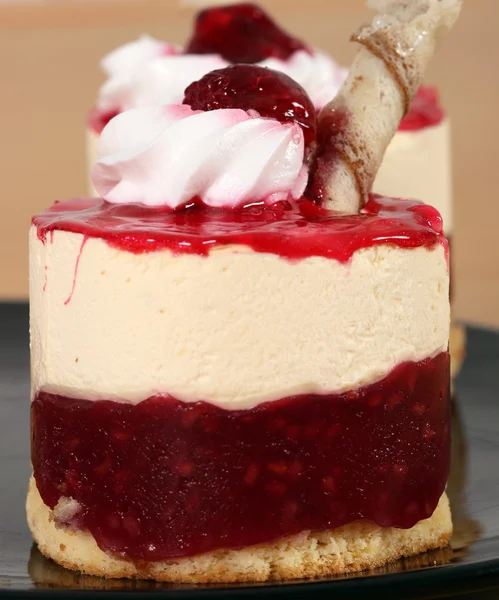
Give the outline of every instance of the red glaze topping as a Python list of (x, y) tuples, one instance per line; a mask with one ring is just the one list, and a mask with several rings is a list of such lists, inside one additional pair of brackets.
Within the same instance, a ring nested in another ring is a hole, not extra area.
[(193, 206), (176, 212), (130, 204), (114, 205), (97, 198), (75, 199), (57, 203), (47, 210), (33, 217), (32, 223), (37, 227), (39, 238), (45, 242), (49, 233), (58, 230), (68, 231), (103, 239), (111, 246), (134, 253), (140, 253), (168, 249), (177, 254), (186, 253), (206, 256), (213, 247), (230, 244), (244, 244), (258, 252), (273, 253), (289, 259), (301, 259), (313, 256), (321, 256), (347, 262), (357, 250), (376, 245), (391, 244), (404, 248), (425, 246), (431, 248), (440, 243), (447, 247), (447, 242), (443, 236), (441, 217), (435, 209), (415, 201), (397, 200), (372, 195), (362, 214), (344, 215), (331, 212), (305, 199), (293, 203), (283, 202), (268, 207), (261, 204), (237, 210)]
[(310, 144), (315, 140), (316, 130), (316, 112), (312, 102), (304, 89), (287, 75), (264, 67), (240, 64), (210, 72), (198, 81), (194, 82), (186, 89), (183, 104), (190, 105), (193, 110), (208, 111), (229, 108), (239, 108), (247, 111), (251, 109), (257, 111), (261, 116), (275, 119), (281, 122), (296, 122), (302, 127), (306, 143)]
[(430, 86), (421, 86), (418, 91), (414, 99), (409, 112), (402, 121), (399, 129), (402, 131), (414, 131), (440, 124), (445, 117), (445, 113), (439, 102), (439, 94), (437, 88)]
[(73, 497), (81, 506), (81, 512), (64, 524), (88, 529), (102, 550), (138, 560), (158, 560), (193, 555), (221, 548), (239, 548), (307, 530), (325, 530), (365, 518), (383, 527), (409, 528), (432, 514), (445, 487), (449, 470), (450, 448), (449, 417), (449, 356), (444, 352), (432, 359), (399, 365), (386, 378), (374, 384), (341, 394), (305, 395), (286, 398), (248, 410), (226, 411), (205, 402), (186, 404), (168, 396), (155, 396), (135, 406), (111, 401), (86, 401), (39, 392), (32, 405), (32, 462), (37, 485), (44, 502), (53, 509), (61, 497)]
[(297, 50), (306, 50), (304, 44), (281, 29), (277, 25), (259, 6), (251, 3), (241, 3), (229, 6), (208, 8), (200, 12), (197, 18), (193, 36), (186, 47), (186, 52), (192, 54), (200, 54), (213, 53), (219, 54), (229, 62), (238, 63), (256, 63), (271, 57), (286, 59)]

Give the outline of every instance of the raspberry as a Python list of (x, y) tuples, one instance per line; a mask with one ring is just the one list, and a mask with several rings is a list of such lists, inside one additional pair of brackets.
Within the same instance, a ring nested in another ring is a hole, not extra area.
[(185, 91), (183, 103), (191, 106), (192, 110), (202, 110), (207, 111), (228, 108), (237, 108), (245, 110), (255, 110), (263, 117), (273, 118), (281, 122), (296, 122), (302, 127), (306, 145), (314, 141), (316, 132), (316, 113), (312, 102), (303, 88), (297, 83), (285, 74), (263, 67), (242, 64), (228, 67), (210, 72), (199, 80), (189, 85)]
[(197, 54), (217, 53), (230, 62), (237, 63), (256, 63), (270, 57), (286, 59), (296, 51), (306, 49), (302, 42), (292, 37), (278, 27), (270, 17), (259, 7), (251, 3), (243, 3), (222, 7), (213, 7), (200, 12), (197, 18), (194, 34), (186, 48), (186, 53)]

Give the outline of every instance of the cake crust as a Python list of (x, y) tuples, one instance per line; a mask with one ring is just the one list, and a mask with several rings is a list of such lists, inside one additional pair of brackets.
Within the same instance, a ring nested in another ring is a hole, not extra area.
[(238, 550), (218, 550), (198, 556), (155, 562), (134, 563), (108, 555), (100, 550), (89, 532), (64, 529), (56, 525), (52, 511), (43, 503), (32, 476), (27, 499), (27, 513), (29, 526), (42, 554), (66, 568), (86, 574), (110, 578), (150, 579), (162, 582), (181, 583), (225, 583), (260, 582), (285, 579), (298, 579), (341, 574), (376, 568), (401, 558), (415, 555), (431, 549), (442, 548), (448, 544), (452, 531), (451, 515), (447, 495), (443, 494), (432, 516), (408, 530), (380, 527), (366, 521), (358, 521), (339, 528), (322, 532), (306, 532), (269, 543)]

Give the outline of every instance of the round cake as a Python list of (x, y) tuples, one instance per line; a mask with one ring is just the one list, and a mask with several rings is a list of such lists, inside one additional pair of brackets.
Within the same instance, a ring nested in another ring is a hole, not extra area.
[[(100, 197), (59, 202), (33, 217), (30, 235), (31, 446), (33, 472), (27, 499), (28, 524), (42, 553), (63, 566), (91, 575), (196, 583), (263, 581), (353, 572), (446, 546), (453, 528), (445, 490), (450, 469), (450, 359), (448, 350), (450, 316), (448, 246), (438, 210), (416, 201), (362, 193), (381, 162), (385, 136), (394, 135), (403, 113), (402, 92), (383, 64), (361, 48), (341, 94), (327, 105), (320, 120), (308, 92), (285, 73), (254, 64), (232, 65), (209, 72), (186, 88), (182, 104), (133, 108), (112, 118), (101, 134), (92, 180)], [(365, 115), (354, 107), (377, 94), (368, 81), (382, 82), (394, 103), (368, 107), (389, 128), (359, 127)], [(450, 24), (449, 6), (434, 7), (415, 20)], [(430, 38), (420, 46), (421, 73), (435, 44)], [(406, 39), (408, 20), (398, 13), (401, 27), (392, 31)], [(344, 150), (362, 147), (355, 164)], [(336, 119), (338, 104), (350, 111)], [(359, 75), (366, 84), (353, 85)]]
[(449, 320), (447, 250), (436, 212), (428, 207), (374, 197), (360, 216), (332, 216), (304, 200), (298, 207), (250, 208), (238, 212), (194, 207), (177, 214), (91, 199), (62, 202), (34, 218), (31, 236), (32, 458), (34, 473), (28, 500), (29, 524), (43, 554), (66, 566), (98, 575), (152, 577), (168, 581), (240, 581), (317, 575), (377, 566), (393, 559), (447, 544), (452, 529), (444, 491), (449, 468), (448, 339)]

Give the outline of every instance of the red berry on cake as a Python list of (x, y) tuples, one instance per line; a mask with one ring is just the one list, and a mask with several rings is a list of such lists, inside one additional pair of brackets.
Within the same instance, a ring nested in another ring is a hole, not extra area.
[(210, 53), (219, 54), (228, 61), (235, 63), (255, 63), (271, 57), (282, 59), (286, 59), (296, 51), (306, 49), (303, 43), (285, 32), (258, 6), (252, 3), (241, 3), (228, 6), (209, 8), (199, 13), (196, 23), (195, 32), (186, 49), (186, 53), (197, 54), (205, 54)]
[(207, 111), (230, 108), (239, 108), (247, 111), (254, 110), (261, 116), (275, 119), (281, 122), (297, 122), (303, 130), (305, 142), (309, 144), (315, 139), (316, 129), (316, 112), (312, 102), (304, 89), (292, 79), (283, 73), (254, 65), (239, 64), (210, 72), (186, 88), (183, 103), (191, 106), (193, 110)]

